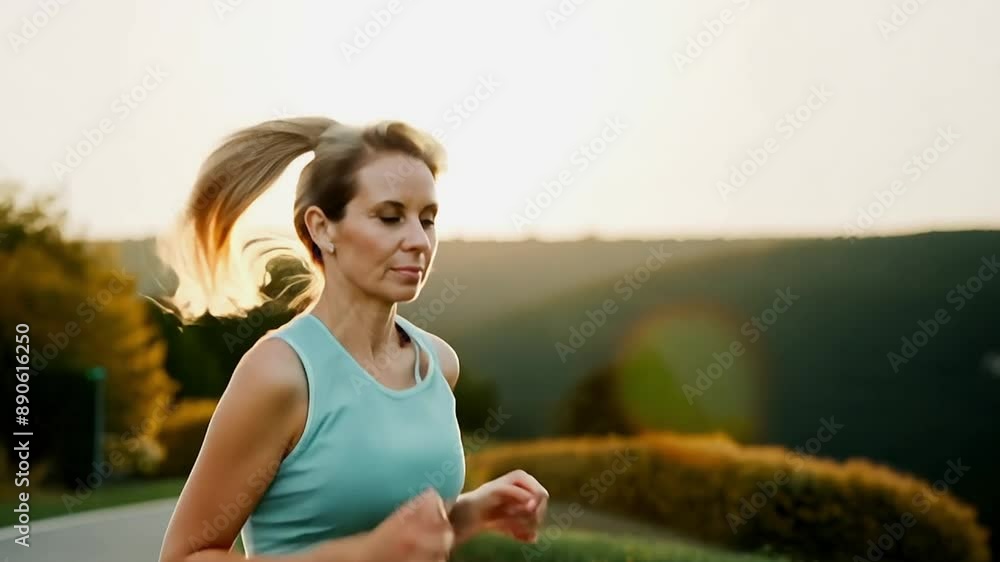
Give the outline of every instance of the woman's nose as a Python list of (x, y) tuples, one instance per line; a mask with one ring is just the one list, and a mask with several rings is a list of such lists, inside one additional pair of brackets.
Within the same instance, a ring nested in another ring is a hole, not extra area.
[(407, 228), (404, 243), (408, 249), (429, 249), (430, 245), (430, 240), (420, 221), (416, 221), (414, 226)]

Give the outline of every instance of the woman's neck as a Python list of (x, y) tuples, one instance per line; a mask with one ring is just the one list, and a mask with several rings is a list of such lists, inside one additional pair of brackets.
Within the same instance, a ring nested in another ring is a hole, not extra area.
[(309, 311), (323, 321), (341, 344), (350, 351), (363, 358), (374, 358), (387, 351), (391, 352), (401, 347), (407, 340), (404, 333), (400, 332), (396, 324), (396, 304), (387, 305), (381, 302), (341, 298), (324, 294)]

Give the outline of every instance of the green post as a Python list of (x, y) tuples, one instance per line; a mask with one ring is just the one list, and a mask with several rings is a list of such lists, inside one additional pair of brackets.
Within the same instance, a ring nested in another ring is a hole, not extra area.
[(104, 382), (106, 378), (106, 370), (99, 365), (88, 370), (87, 377), (89, 380), (94, 381), (95, 386), (94, 403), (94, 425), (93, 429), (94, 433), (93, 466), (96, 470), (103, 460), (104, 409)]

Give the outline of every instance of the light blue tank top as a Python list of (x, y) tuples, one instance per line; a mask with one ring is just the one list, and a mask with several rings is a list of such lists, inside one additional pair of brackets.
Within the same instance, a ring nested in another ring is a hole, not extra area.
[(371, 530), (401, 505), (432, 485), (449, 505), (458, 497), (463, 487), (466, 467), (452, 389), (441, 371), (437, 355), (428, 334), (397, 314), (397, 321), (413, 342), (431, 358), (426, 377), (420, 378), (419, 363), (415, 368), (416, 385), (397, 391), (383, 385), (357, 363), (320, 319), (306, 312), (263, 337), (280, 337), (294, 349), (303, 364), (308, 386), (308, 412), (302, 437), (278, 468), (273, 480), (240, 532), (247, 555), (291, 553), (306, 550), (326, 540)]

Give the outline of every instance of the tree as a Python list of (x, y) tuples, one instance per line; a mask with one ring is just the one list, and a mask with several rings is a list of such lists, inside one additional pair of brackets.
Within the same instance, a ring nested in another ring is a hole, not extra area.
[(596, 369), (578, 381), (566, 399), (555, 412), (557, 433), (565, 435), (604, 435), (609, 434), (632, 435), (640, 432), (641, 428), (629, 415), (618, 390), (619, 386), (616, 373), (612, 365), (606, 364)]
[[(166, 349), (142, 302), (135, 294), (135, 277), (116, 265), (114, 255), (94, 251), (85, 242), (66, 239), (62, 234), (65, 214), (54, 208), (58, 198), (44, 194), (29, 201), (20, 200), (21, 191), (15, 184), (0, 185), (0, 339), (14, 343), (16, 325), (29, 325), (31, 378), (45, 377), (54, 383), (59, 377), (80, 376), (90, 367), (101, 366), (106, 370), (106, 432), (113, 438), (126, 439), (155, 435), (178, 385), (168, 378), (163, 366)], [(9, 345), (0, 347), (0, 362), (7, 373), (14, 371), (16, 349)], [(62, 402), (88, 400), (92, 397), (63, 394), (48, 397)], [(61, 426), (87, 435), (91, 427), (75, 427), (71, 420)], [(60, 384), (38, 384), (48, 392), (60, 393)], [(12, 377), (5, 377), (4, 391), (13, 392)], [(42, 400), (47, 397), (29, 395), (29, 400)], [(80, 386), (66, 383), (65, 388)]]
[(463, 370), (454, 389), (456, 404), (456, 416), (460, 426), (463, 431), (471, 432), (484, 427), (485, 423), (491, 416), (490, 410), (496, 408), (498, 404), (497, 389), (492, 379), (485, 378), (474, 372), (467, 372)]

